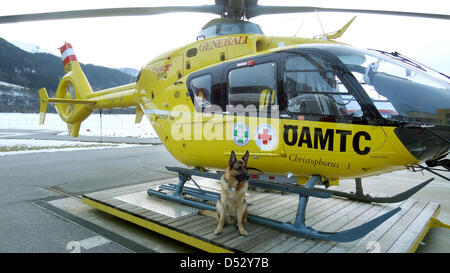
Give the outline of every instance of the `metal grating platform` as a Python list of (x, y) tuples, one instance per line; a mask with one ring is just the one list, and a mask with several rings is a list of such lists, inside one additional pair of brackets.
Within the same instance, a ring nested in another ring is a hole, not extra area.
[[(306, 212), (306, 224), (320, 230), (332, 232), (340, 230), (344, 230), (357, 226), (399, 206), (403, 209), (387, 221), (359, 240), (347, 243), (339, 243), (315, 240), (309, 240), (250, 222), (246, 224), (246, 228), (249, 233), (248, 237), (240, 236), (236, 228), (232, 226), (226, 226), (220, 235), (213, 234), (218, 221), (214, 218), (200, 215), (192, 208), (188, 209), (183, 205), (173, 211), (183, 211), (184, 215), (179, 213), (167, 212), (168, 208), (163, 207), (174, 207), (173, 203), (154, 197), (144, 196), (143, 192), (150, 188), (156, 188), (159, 184), (177, 183), (177, 179), (167, 179), (142, 184), (83, 195), (83, 202), (91, 206), (169, 237), (209, 252), (251, 252), (255, 253), (270, 252), (294, 252), (298, 253), (309, 252), (413, 252), (417, 247), (420, 240), (428, 232), (430, 219), (438, 215), (440, 204), (409, 199), (403, 202), (394, 204), (371, 204), (352, 201), (342, 198), (333, 198), (323, 199), (311, 197)], [(281, 221), (292, 221), (295, 216), (298, 200), (297, 195), (255, 191), (248, 191), (247, 201), (253, 203), (249, 208), (249, 213), (266, 217)], [(217, 181), (201, 178), (197, 178), (196, 182), (205, 189), (218, 191)], [(192, 182), (188, 182), (190, 186), (196, 187)]]
[(193, 214), (197, 214), (199, 210), (195, 208), (188, 206), (171, 202), (154, 197), (148, 195), (146, 191), (140, 191), (142, 192), (133, 193), (120, 196), (114, 198), (116, 199), (132, 205), (133, 205), (168, 216), (172, 218), (177, 218), (188, 215)]

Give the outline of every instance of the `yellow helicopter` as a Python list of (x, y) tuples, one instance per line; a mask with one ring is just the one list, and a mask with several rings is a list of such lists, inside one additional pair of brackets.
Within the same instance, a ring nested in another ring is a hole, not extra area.
[[(44, 87), (39, 90), (41, 104), (40, 124), (44, 123), (48, 103), (54, 103), (60, 116), (68, 125), (69, 134), (77, 138), (82, 122), (95, 110), (129, 107), (136, 107), (136, 124), (146, 115), (167, 150), (180, 162), (196, 169), (178, 168), (167, 168), (179, 173), (180, 182), (176, 187), (168, 188), (173, 194), (150, 190), (149, 194), (201, 208), (214, 210), (214, 206), (186, 199), (185, 194), (211, 201), (217, 200), (217, 196), (204, 190), (184, 187), (184, 183), (194, 176), (220, 178), (220, 172), (211, 172), (206, 170), (224, 170), (232, 150), (238, 155), (250, 152), (249, 167), (251, 185), (300, 194), (296, 223), (281, 223), (249, 214), (250, 220), (302, 236), (333, 241), (351, 241), (362, 237), (397, 212), (399, 208), (351, 230), (334, 233), (323, 233), (305, 226), (304, 213), (309, 196), (327, 198), (334, 195), (367, 202), (398, 202), (407, 198), (428, 184), (432, 179), (394, 197), (373, 197), (363, 194), (361, 178), (407, 168), (414, 170), (427, 170), (436, 174), (436, 165), (450, 171), (450, 161), (445, 159), (450, 149), (450, 81), (449, 77), (396, 52), (357, 49), (336, 41), (347, 30), (355, 17), (338, 31), (315, 38), (281, 37), (265, 36), (258, 25), (246, 20), (259, 15), (300, 12), (346, 12), (397, 15), (444, 19), (450, 19), (449, 15), (373, 10), (339, 9), (333, 8), (260, 6), (257, 0), (216, 0), (214, 5), (171, 7), (122, 8), (71, 11), (5, 16), (0, 16), (0, 23), (94, 17), (115, 16), (150, 15), (171, 12), (200, 12), (217, 14), (222, 17), (209, 22), (201, 29), (196, 41), (158, 56), (143, 67), (134, 83), (94, 92), (82, 71), (71, 44), (66, 42), (60, 49), (66, 75), (60, 81), (54, 98), (49, 98)], [(313, 187), (317, 184), (337, 185), (340, 178), (356, 180), (356, 192), (351, 194)]]

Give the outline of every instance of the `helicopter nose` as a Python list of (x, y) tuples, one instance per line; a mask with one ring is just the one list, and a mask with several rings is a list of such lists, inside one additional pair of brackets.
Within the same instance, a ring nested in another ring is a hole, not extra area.
[(450, 126), (442, 125), (435, 125), (427, 127), (413, 124), (406, 124), (396, 128), (394, 131), (395, 133), (406, 148), (414, 157), (421, 161), (425, 161), (431, 159), (447, 154), (450, 150)]

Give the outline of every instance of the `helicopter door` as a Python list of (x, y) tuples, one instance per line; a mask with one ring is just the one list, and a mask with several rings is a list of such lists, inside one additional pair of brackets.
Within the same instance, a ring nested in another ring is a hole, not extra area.
[(357, 88), (349, 73), (345, 73), (345, 67), (337, 69), (337, 63), (325, 56), (308, 52), (309, 53), (287, 54), (283, 56), (283, 66), (284, 98), (281, 114), (283, 130), (283, 134), (281, 139), (284, 143), (284, 149), (286, 154), (288, 169), (301, 169), (307, 176), (318, 174), (331, 178), (337, 178), (341, 176), (351, 176), (351, 172), (356, 168), (369, 169), (373, 167), (368, 159), (373, 157), (378, 149), (385, 143), (386, 136), (380, 126), (370, 125), (370, 120), (364, 113), (368, 112), (362, 98), (355, 92)]
[(250, 154), (252, 161), (251, 165), (255, 167), (260, 166), (266, 170), (270, 170), (270, 163), (275, 157), (283, 157), (283, 151), (278, 113), (278, 88), (277, 84), (278, 72), (278, 55), (274, 55), (239, 61), (229, 64), (224, 71), (224, 76), (226, 84), (226, 95), (227, 105), (224, 113), (226, 122), (226, 130), (231, 134), (227, 141), (227, 147), (226, 154), (229, 154), (232, 150), (242, 155), (248, 150)]

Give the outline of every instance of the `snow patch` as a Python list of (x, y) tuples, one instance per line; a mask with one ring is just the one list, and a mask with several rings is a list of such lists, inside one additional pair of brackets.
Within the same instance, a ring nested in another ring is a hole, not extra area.
[(0, 81), (0, 87), (5, 87), (16, 90), (21, 90), (26, 89), (25, 87), (13, 84), (6, 82)]
[(125, 144), (104, 143), (90, 142), (64, 141), (54, 140), (46, 140), (24, 139), (0, 139), (0, 157), (2, 156), (23, 154), (36, 153), (40, 153), (76, 151), (85, 150), (99, 149), (120, 148), (127, 148), (131, 147), (142, 146), (143, 145)]
[(23, 50), (32, 53), (46, 53), (50, 54), (55, 55), (55, 52), (45, 49), (41, 48), (39, 45), (32, 43), (25, 42), (19, 41), (10, 41), (10, 43), (11, 43), (17, 47), (18, 47)]
[[(119, 114), (102, 114), (101, 127), (100, 126), (100, 114), (93, 114), (82, 122), (79, 134), (81, 136), (92, 136), (119, 137), (148, 138), (156, 138), (158, 137), (148, 119), (143, 118), (140, 124), (135, 124), (135, 115)], [(0, 113), (0, 129), (16, 129), (39, 130), (49, 130), (62, 131), (60, 135), (68, 135), (67, 124), (61, 120), (58, 114), (51, 113), (47, 113), (44, 125), (39, 126), (39, 114), (29, 113)]]

